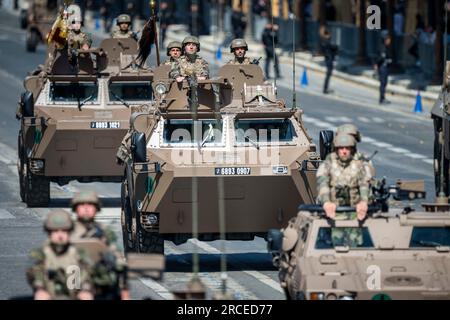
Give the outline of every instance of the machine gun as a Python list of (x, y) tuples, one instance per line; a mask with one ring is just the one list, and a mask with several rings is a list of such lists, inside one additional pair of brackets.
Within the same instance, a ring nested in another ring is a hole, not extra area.
[(189, 88), (189, 103), (191, 111), (192, 111), (195, 115), (198, 108), (198, 84), (197, 77), (194, 72), (194, 74), (187, 75), (186, 78)]
[(262, 58), (263, 57), (259, 57), (257, 60), (256, 58), (252, 60), (251, 64), (259, 65), (259, 63)]

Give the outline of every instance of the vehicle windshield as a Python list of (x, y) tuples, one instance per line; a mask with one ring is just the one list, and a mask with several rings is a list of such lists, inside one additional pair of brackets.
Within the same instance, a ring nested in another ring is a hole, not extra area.
[(295, 136), (296, 138), (296, 133), (290, 119), (237, 119), (235, 122), (236, 139), (238, 143), (242, 143), (250, 141), (261, 142), (291, 142)]
[(367, 227), (360, 228), (356, 227), (338, 227), (334, 228), (328, 227), (319, 228), (317, 239), (315, 245), (315, 249), (332, 249), (336, 247), (348, 247), (353, 249), (362, 248), (366, 249), (370, 248), (374, 248), (374, 245), (371, 236)]
[(450, 227), (414, 227), (413, 230), (410, 243), (410, 248), (424, 248), (429, 247), (450, 246)]
[(53, 82), (50, 86), (50, 100), (54, 102), (68, 102), (75, 103), (84, 101), (92, 103), (97, 101), (98, 95), (98, 84), (94, 82), (82, 82), (78, 83), (60, 82)]
[(121, 102), (121, 100), (130, 101), (145, 101), (152, 100), (153, 96), (152, 88), (150, 82), (113, 82), (109, 84), (109, 97), (110, 101), (117, 102)]
[(220, 143), (222, 140), (222, 130), (223, 124), (222, 120), (216, 120), (212, 119), (206, 120), (200, 120), (196, 121), (190, 120), (169, 119), (164, 122), (163, 139), (164, 143), (169, 144), (176, 144), (180, 145), (182, 144), (193, 145), (213, 143)]

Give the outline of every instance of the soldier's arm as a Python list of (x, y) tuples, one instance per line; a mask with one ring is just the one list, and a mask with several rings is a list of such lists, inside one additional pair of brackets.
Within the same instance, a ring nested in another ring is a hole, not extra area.
[(30, 254), (30, 258), (33, 264), (26, 272), (27, 280), (30, 285), (34, 291), (40, 290), (41, 289), (45, 289), (46, 285), (46, 279), (45, 262), (44, 264), (45, 257), (44, 252), (40, 249), (33, 249)]
[(367, 180), (367, 176), (365, 166), (362, 162), (361, 164), (361, 168), (358, 179), (359, 188), (360, 198), (361, 201), (368, 202), (369, 200), (369, 181)]
[(208, 78), (209, 78), (209, 65), (207, 61), (203, 59), (202, 62), (202, 70), (200, 74), (200, 75), (205, 77)]
[(331, 191), (330, 184), (330, 163), (328, 159), (327, 159), (321, 163), (318, 170), (316, 175), (317, 179), (318, 197), (318, 199), (319, 203), (323, 204), (331, 201), (331, 197), (330, 195)]
[(169, 73), (169, 77), (173, 79), (177, 79), (176, 78), (181, 76), (180, 65), (179, 67), (179, 62), (176, 62), (172, 64), (171, 71)]

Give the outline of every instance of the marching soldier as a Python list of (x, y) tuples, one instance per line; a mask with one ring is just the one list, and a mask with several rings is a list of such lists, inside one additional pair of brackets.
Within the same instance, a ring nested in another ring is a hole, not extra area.
[(34, 265), (27, 270), (27, 278), (29, 283), (34, 290), (34, 300), (67, 299), (93, 300), (93, 285), (91, 277), (90, 261), (83, 253), (75, 248), (70, 242), (70, 236), (74, 226), (69, 213), (63, 210), (54, 210), (48, 214), (44, 224), (44, 229), (48, 234), (49, 238), (42, 248), (33, 250), (30, 255), (34, 261)]
[(245, 57), (246, 53), (248, 50), (248, 46), (245, 40), (243, 39), (234, 39), (231, 43), (230, 48), (230, 52), (234, 54), (234, 59), (229, 61), (227, 64), (239, 65), (243, 64), (248, 65), (248, 64), (252, 64), (251, 60), (247, 57)]
[(130, 31), (131, 23), (131, 17), (127, 14), (122, 14), (118, 16), (117, 21), (117, 25), (114, 29), (112, 33), (112, 38), (130, 38), (134, 39), (138, 41), (137, 35), (131, 29)]
[(72, 209), (76, 214), (77, 218), (72, 236), (72, 240), (91, 239), (97, 239), (103, 242), (109, 247), (109, 251), (104, 253), (104, 259), (98, 264), (94, 270), (93, 281), (96, 286), (96, 298), (103, 299), (118, 299), (129, 300), (129, 294), (126, 276), (126, 265), (123, 259), (118, 252), (116, 246), (116, 237), (113, 231), (103, 226), (94, 220), (97, 213), (101, 209), (100, 202), (96, 193), (91, 191), (82, 191), (73, 198), (71, 203)]
[(169, 58), (162, 64), (167, 65), (171, 65), (172, 67), (172, 64), (176, 63), (181, 56), (182, 49), (182, 45), (180, 42), (176, 41), (173, 41), (169, 43), (167, 47), (167, 55)]
[(209, 76), (209, 67), (207, 62), (201, 57), (197, 54), (200, 50), (200, 44), (198, 38), (193, 36), (188, 36), (183, 40), (182, 45), (183, 55), (179, 58), (178, 62), (174, 63), (171, 70), (170, 75), (171, 78), (176, 79), (177, 82), (181, 82), (188, 76), (195, 75), (197, 78), (197, 80), (206, 80)]

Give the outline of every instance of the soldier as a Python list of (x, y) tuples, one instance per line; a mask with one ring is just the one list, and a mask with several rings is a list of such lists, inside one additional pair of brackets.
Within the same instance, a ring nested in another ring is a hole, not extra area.
[(77, 218), (72, 236), (72, 240), (89, 239), (97, 239), (104, 242), (109, 248), (109, 252), (104, 254), (104, 258), (99, 265), (96, 266), (93, 281), (96, 286), (96, 297), (103, 299), (112, 299), (119, 298), (116, 292), (120, 290), (120, 298), (124, 300), (129, 300), (129, 294), (126, 276), (126, 265), (116, 248), (116, 237), (113, 231), (103, 226), (94, 220), (97, 213), (101, 209), (100, 202), (96, 193), (91, 191), (82, 191), (73, 198), (71, 203), (72, 209), (76, 214)]
[(182, 44), (183, 56), (179, 58), (178, 62), (174, 63), (170, 72), (170, 77), (174, 79), (178, 82), (182, 82), (187, 76), (194, 75), (197, 77), (197, 80), (206, 80), (209, 76), (209, 67), (207, 62), (201, 57), (197, 54), (200, 50), (200, 44), (198, 38), (192, 36), (188, 36), (183, 40)]
[[(375, 176), (375, 169), (371, 160), (367, 158), (364, 154), (356, 150), (355, 151), (354, 159), (363, 161), (364, 168), (365, 170), (366, 180), (369, 184)], [(350, 135), (354, 137), (357, 143), (361, 143), (361, 136), (360, 132), (356, 126), (352, 124), (344, 124), (337, 128), (336, 135), (342, 134), (346, 134)]]
[(337, 46), (331, 43), (331, 33), (325, 25), (320, 28), (320, 45), (324, 55), (326, 68), (327, 70), (323, 88), (323, 93), (328, 94), (333, 92), (333, 90), (329, 90), (329, 84), (331, 76), (333, 71), (335, 56), (338, 50)]
[[(75, 248), (70, 242), (70, 236), (74, 226), (69, 213), (63, 210), (54, 210), (48, 214), (44, 224), (44, 230), (49, 234), (49, 239), (41, 248), (33, 250), (30, 255), (34, 261), (34, 265), (27, 270), (27, 278), (29, 283), (34, 290), (34, 300), (67, 299), (93, 300), (93, 287), (92, 280), (90, 276), (90, 261), (83, 253)], [(78, 279), (74, 278), (78, 275)]]
[(173, 41), (169, 43), (167, 47), (167, 55), (169, 58), (162, 64), (167, 65), (171, 65), (178, 61), (179, 57), (180, 58), (182, 50), (182, 45), (180, 42), (176, 41)]
[(248, 50), (248, 46), (245, 40), (243, 39), (234, 39), (231, 43), (230, 48), (230, 52), (234, 54), (235, 58), (227, 63), (228, 64), (240, 65), (241, 64), (252, 64), (251, 60), (247, 57), (245, 57), (246, 53)]
[(353, 136), (345, 134), (340, 134), (335, 137), (334, 142), (335, 152), (331, 153), (320, 166), (317, 173), (318, 193), (318, 201), (322, 204), (327, 217), (332, 219), (336, 218), (336, 210), (337, 206), (349, 206), (356, 207), (356, 212), (358, 220), (364, 220), (367, 213), (368, 207), (369, 187), (366, 179), (363, 161), (354, 159), (356, 151), (356, 141)]
[(82, 21), (81, 16), (77, 14), (73, 14), (73, 16), (68, 19), (69, 24), (68, 45), (69, 49), (77, 49), (88, 50), (92, 44), (92, 38), (85, 33), (81, 31), (81, 27)]
[(391, 65), (392, 61), (391, 48), (392, 40), (390, 36), (386, 35), (383, 41), (383, 45), (381, 49), (378, 57), (374, 66), (374, 70), (378, 71), (380, 83), (380, 87), (379, 104), (390, 104), (390, 101), (385, 98), (386, 87), (388, 83), (389, 71), (389, 66)]
[(134, 39), (138, 41), (137, 35), (131, 29), (130, 31), (131, 23), (131, 17), (127, 14), (122, 14), (118, 16), (117, 21), (117, 25), (114, 29), (112, 33), (112, 38), (130, 38)]

